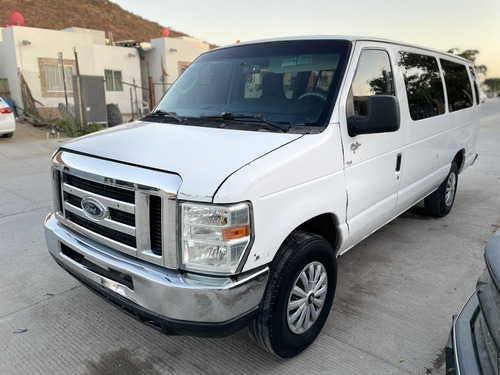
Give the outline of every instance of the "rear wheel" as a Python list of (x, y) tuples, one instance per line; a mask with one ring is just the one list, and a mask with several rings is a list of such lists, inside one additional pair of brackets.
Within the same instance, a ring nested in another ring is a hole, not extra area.
[(433, 216), (442, 217), (447, 215), (451, 211), (455, 198), (456, 192), (458, 185), (458, 168), (456, 163), (452, 162), (451, 168), (449, 174), (436, 191), (424, 199), (425, 208), (427, 213)]
[(10, 133), (3, 134), (3, 137), (6, 138), (10, 138), (12, 137), (14, 133), (12, 132)]
[(286, 239), (273, 263), (270, 278), (261, 305), (259, 314), (249, 327), (250, 334), (258, 344), (273, 354), (285, 358), (293, 357), (302, 351), (314, 341), (320, 332), (328, 316), (334, 297), (336, 286), (336, 263), (333, 249), (329, 242), (319, 236), (306, 232), (298, 231), (293, 233)]

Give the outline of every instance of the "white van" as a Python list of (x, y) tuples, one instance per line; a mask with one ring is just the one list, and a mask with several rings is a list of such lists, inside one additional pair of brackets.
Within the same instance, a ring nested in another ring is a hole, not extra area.
[(475, 145), (479, 127), (479, 92), (472, 63), (452, 55), (398, 43), (366, 38), (340, 37), (304, 37), (245, 43), (209, 51), (194, 61), (169, 90), (152, 113), (140, 120), (63, 144), (51, 160), (55, 210), (44, 221), (48, 249), (56, 261), (80, 281), (137, 318), (170, 334), (223, 336), (248, 326), (252, 337), (267, 350), (281, 357), (292, 357), (306, 348), (318, 335), (330, 312), (336, 286), (336, 257), (424, 198), (428, 214), (442, 217), (452, 210), (459, 174), (476, 160)]

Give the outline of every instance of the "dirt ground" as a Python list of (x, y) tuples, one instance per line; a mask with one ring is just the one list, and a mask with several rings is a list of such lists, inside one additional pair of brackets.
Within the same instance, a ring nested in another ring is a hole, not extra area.
[(55, 134), (51, 134), (51, 127), (45, 125), (39, 126), (35, 126), (28, 122), (21, 117), (16, 120), (16, 129), (12, 138), (2, 138), (2, 143), (15, 143), (21, 141), (31, 141), (38, 140), (51, 139), (58, 138), (58, 132), (60, 138), (66, 138), (67, 134), (63, 131), (56, 129)]

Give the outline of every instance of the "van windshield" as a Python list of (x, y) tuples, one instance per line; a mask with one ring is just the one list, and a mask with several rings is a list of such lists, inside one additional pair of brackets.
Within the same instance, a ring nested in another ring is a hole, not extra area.
[(296, 133), (320, 132), (327, 125), (339, 88), (350, 46), (350, 42), (338, 40), (303, 40), (274, 42), (244, 45), (219, 49), (204, 54), (194, 61), (172, 86), (152, 113), (146, 117), (148, 121), (171, 122), (174, 117), (178, 122), (199, 126), (220, 126), (248, 130), (290, 131)]

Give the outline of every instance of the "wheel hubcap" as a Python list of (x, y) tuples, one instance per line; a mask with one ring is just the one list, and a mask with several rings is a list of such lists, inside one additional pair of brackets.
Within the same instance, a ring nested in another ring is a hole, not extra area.
[(289, 296), (288, 301), (287, 316), (288, 326), (294, 334), (301, 334), (307, 331), (315, 322), (321, 313), (327, 293), (328, 283), (327, 272), (323, 265), (318, 262), (312, 262), (303, 268), (296, 280)]
[(449, 207), (453, 204), (456, 188), (456, 175), (455, 173), (451, 173), (448, 179), (446, 187), (445, 198), (445, 203), (447, 207)]

